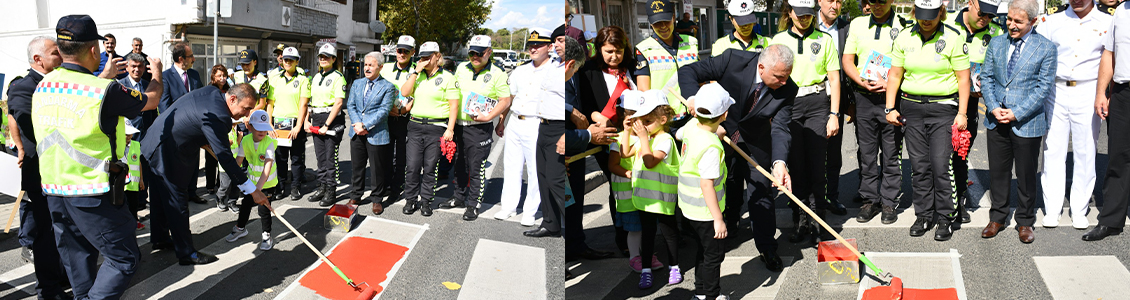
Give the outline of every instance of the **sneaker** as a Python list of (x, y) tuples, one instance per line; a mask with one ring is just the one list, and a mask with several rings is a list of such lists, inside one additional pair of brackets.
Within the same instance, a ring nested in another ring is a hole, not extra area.
[(144, 229), (146, 227), (143, 223), (139, 222), (137, 222), (136, 229), (137, 230), (139, 231)]
[(642, 272), (640, 276), (639, 287), (641, 289), (648, 289), (652, 287), (652, 276), (653, 276), (651, 272)]
[(1042, 226), (1046, 228), (1054, 228), (1058, 227), (1059, 223), (1059, 215), (1051, 215), (1045, 214), (1044, 218), (1042, 220)]
[(229, 209), (229, 205), (224, 201), (217, 201), (217, 208), (221, 211), (228, 211)]
[(654, 270), (655, 269), (660, 269), (664, 268), (664, 265), (658, 260), (657, 256), (653, 255), (652, 260), (651, 268)]
[(259, 246), (259, 249), (263, 251), (267, 251), (272, 249), (273, 247), (273, 239), (271, 238), (271, 234), (267, 232), (263, 232), (265, 233), (262, 233), (262, 240)]
[(884, 224), (892, 224), (896, 222), (898, 218), (894, 208), (889, 206), (884, 206), (882, 210), (881, 223)]
[(629, 266), (634, 272), (639, 273), (642, 271), (642, 261), (640, 257), (638, 256), (634, 256), (636, 257), (632, 257), (629, 261)]
[(238, 226), (233, 226), (232, 232), (224, 238), (228, 242), (234, 242), (240, 238), (244, 237), (248, 234), (246, 230), (247, 229), (236, 227)]
[(229, 210), (233, 213), (238, 215), (240, 211), (240, 206), (238, 205), (237, 204), (235, 200), (230, 200), (228, 204)]
[(683, 277), (681, 273), (681, 272), (677, 266), (673, 266), (670, 268), (668, 285), (672, 285), (680, 283), (683, 281)]
[(496, 219), (501, 220), (505, 220), (516, 215), (517, 214), (515, 211), (502, 209), (493, 216)]
[(531, 227), (535, 225), (536, 220), (533, 214), (534, 213), (524, 213), (520, 224), (523, 226), (527, 227)]
[(1089, 224), (1089, 222), (1085, 215), (1081, 216), (1072, 216), (1072, 224), (1073, 228), (1080, 230), (1084, 230), (1088, 228)]

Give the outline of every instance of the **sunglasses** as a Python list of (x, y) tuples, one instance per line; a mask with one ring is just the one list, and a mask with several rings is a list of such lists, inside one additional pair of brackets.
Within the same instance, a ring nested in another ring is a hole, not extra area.
[(982, 18), (991, 18), (996, 17), (996, 15), (991, 13), (979, 12), (978, 16)]
[(404, 54), (406, 55), (411, 53), (411, 51), (404, 49), (399, 49), (395, 52), (399, 54)]
[(482, 55), (484, 54), (479, 52), (473, 51), (469, 51), (468, 54), (470, 58), (476, 58), (484, 56)]
[(865, 3), (876, 4), (886, 4), (887, 2), (887, 0), (864, 0), (867, 2)]

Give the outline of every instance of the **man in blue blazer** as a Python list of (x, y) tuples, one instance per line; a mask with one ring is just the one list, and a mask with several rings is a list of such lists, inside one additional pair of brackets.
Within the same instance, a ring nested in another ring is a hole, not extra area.
[(390, 179), (398, 174), (393, 174), (391, 166), (385, 164), (392, 156), (388, 127), (388, 114), (393, 101), (396, 101), (399, 91), (392, 83), (380, 76), (380, 72), (384, 64), (384, 56), (379, 52), (371, 52), (364, 57), (364, 77), (356, 80), (352, 83), (346, 104), (347, 112), (352, 123), (348, 133), (351, 149), (352, 173), (350, 203), (355, 204), (360, 203), (365, 189), (365, 169), (367, 161), (371, 168), (371, 191), (368, 199), (372, 202), (371, 212), (376, 216), (383, 212), (382, 198), (389, 195), (390, 191), (386, 189), (385, 179)]
[(987, 136), (991, 199), (990, 222), (981, 233), (983, 238), (992, 238), (1004, 227), (1009, 213), (1010, 185), (1014, 166), (1018, 184), (1018, 205), (1014, 217), (1020, 241), (1027, 244), (1034, 241), (1033, 227), (1035, 220), (1036, 198), (1039, 192), (1037, 177), (1041, 140), (1048, 130), (1043, 103), (1052, 94), (1057, 66), (1057, 48), (1051, 41), (1041, 35), (1032, 33), (1032, 26), (1040, 9), (1034, 0), (1016, 0), (1011, 3), (1008, 14), (1009, 19), (1008, 34), (994, 37), (989, 44), (981, 74), (982, 92), (988, 115), (984, 120)]
[[(145, 57), (139, 54), (133, 53), (129, 53), (124, 57), (126, 62), (126, 77), (117, 80), (119, 83), (129, 88), (140, 91), (145, 91), (149, 84), (149, 81), (144, 79), (145, 70), (147, 67), (147, 62)], [(140, 141), (146, 129), (156, 117), (156, 110), (150, 110), (148, 111), (143, 111), (142, 114), (130, 121), (133, 126), (141, 131), (134, 135), (134, 140)]]

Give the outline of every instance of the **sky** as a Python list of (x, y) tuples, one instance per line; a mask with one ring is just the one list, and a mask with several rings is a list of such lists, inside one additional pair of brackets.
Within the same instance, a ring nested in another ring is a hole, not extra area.
[(503, 28), (509, 29), (531, 27), (540, 27), (548, 30), (552, 30), (564, 22), (564, 7), (565, 1), (559, 0), (494, 0), (492, 6), (492, 11), (488, 19), (482, 27), (497, 30)]

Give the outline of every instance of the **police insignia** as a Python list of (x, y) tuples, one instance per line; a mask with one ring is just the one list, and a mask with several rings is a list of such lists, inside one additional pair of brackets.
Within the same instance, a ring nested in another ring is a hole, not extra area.
[(968, 48), (968, 44), (963, 44), (963, 52), (964, 54), (968, 54), (969, 50)]
[(638, 69), (642, 69), (646, 67), (647, 67), (647, 61), (645, 60), (641, 60), (637, 62), (636, 68)]
[(937, 53), (942, 53), (942, 52), (945, 48), (946, 45), (945, 40), (939, 39), (935, 44), (935, 49)]
[(269, 85), (265, 83), (260, 86), (259, 93), (262, 95), (266, 95), (268, 91), (269, 87)]
[(492, 78), (491, 74), (486, 74), (484, 78), (484, 82), (490, 83), (489, 82)]
[(819, 54), (821, 47), (818, 43), (814, 42), (812, 43), (811, 43), (810, 47), (814, 55), (815, 54)]
[(890, 32), (890, 37), (892, 40), (896, 38), (899, 32), (900, 31), (896, 28), (892, 28)]
[(137, 98), (140, 99), (140, 92), (136, 90), (132, 90), (131, 88), (130, 93), (131, 97)]
[(296, 80), (297, 81), (294, 81), (292, 85), (294, 88), (298, 88), (299, 84), (300, 83)]
[(986, 34), (982, 36), (982, 42), (983, 46), (987, 46), (990, 42), (992, 37)]
[(138, 159), (138, 155), (134, 154), (136, 155), (132, 155), (132, 160), (136, 160)]
[(327, 87), (332, 85), (333, 81), (332, 79), (329, 80), (324, 83), (324, 86), (328, 86)]
[(454, 86), (457, 90), (458, 89), (460, 88), (459, 83), (457, 80), (454, 84)]
[(347, 86), (346, 85), (342, 85), (342, 91), (346, 91), (347, 90)]
[(259, 160), (261, 161), (265, 161), (265, 155), (261, 154), (259, 156)]
[(1111, 8), (1107, 8), (1107, 12), (1111, 15), (1113, 15), (1115, 12), (1115, 8), (1113, 7), (1109, 7)]
[(438, 86), (443, 83), (443, 79), (441, 76), (440, 78), (436, 78), (435, 83), (436, 86)]

